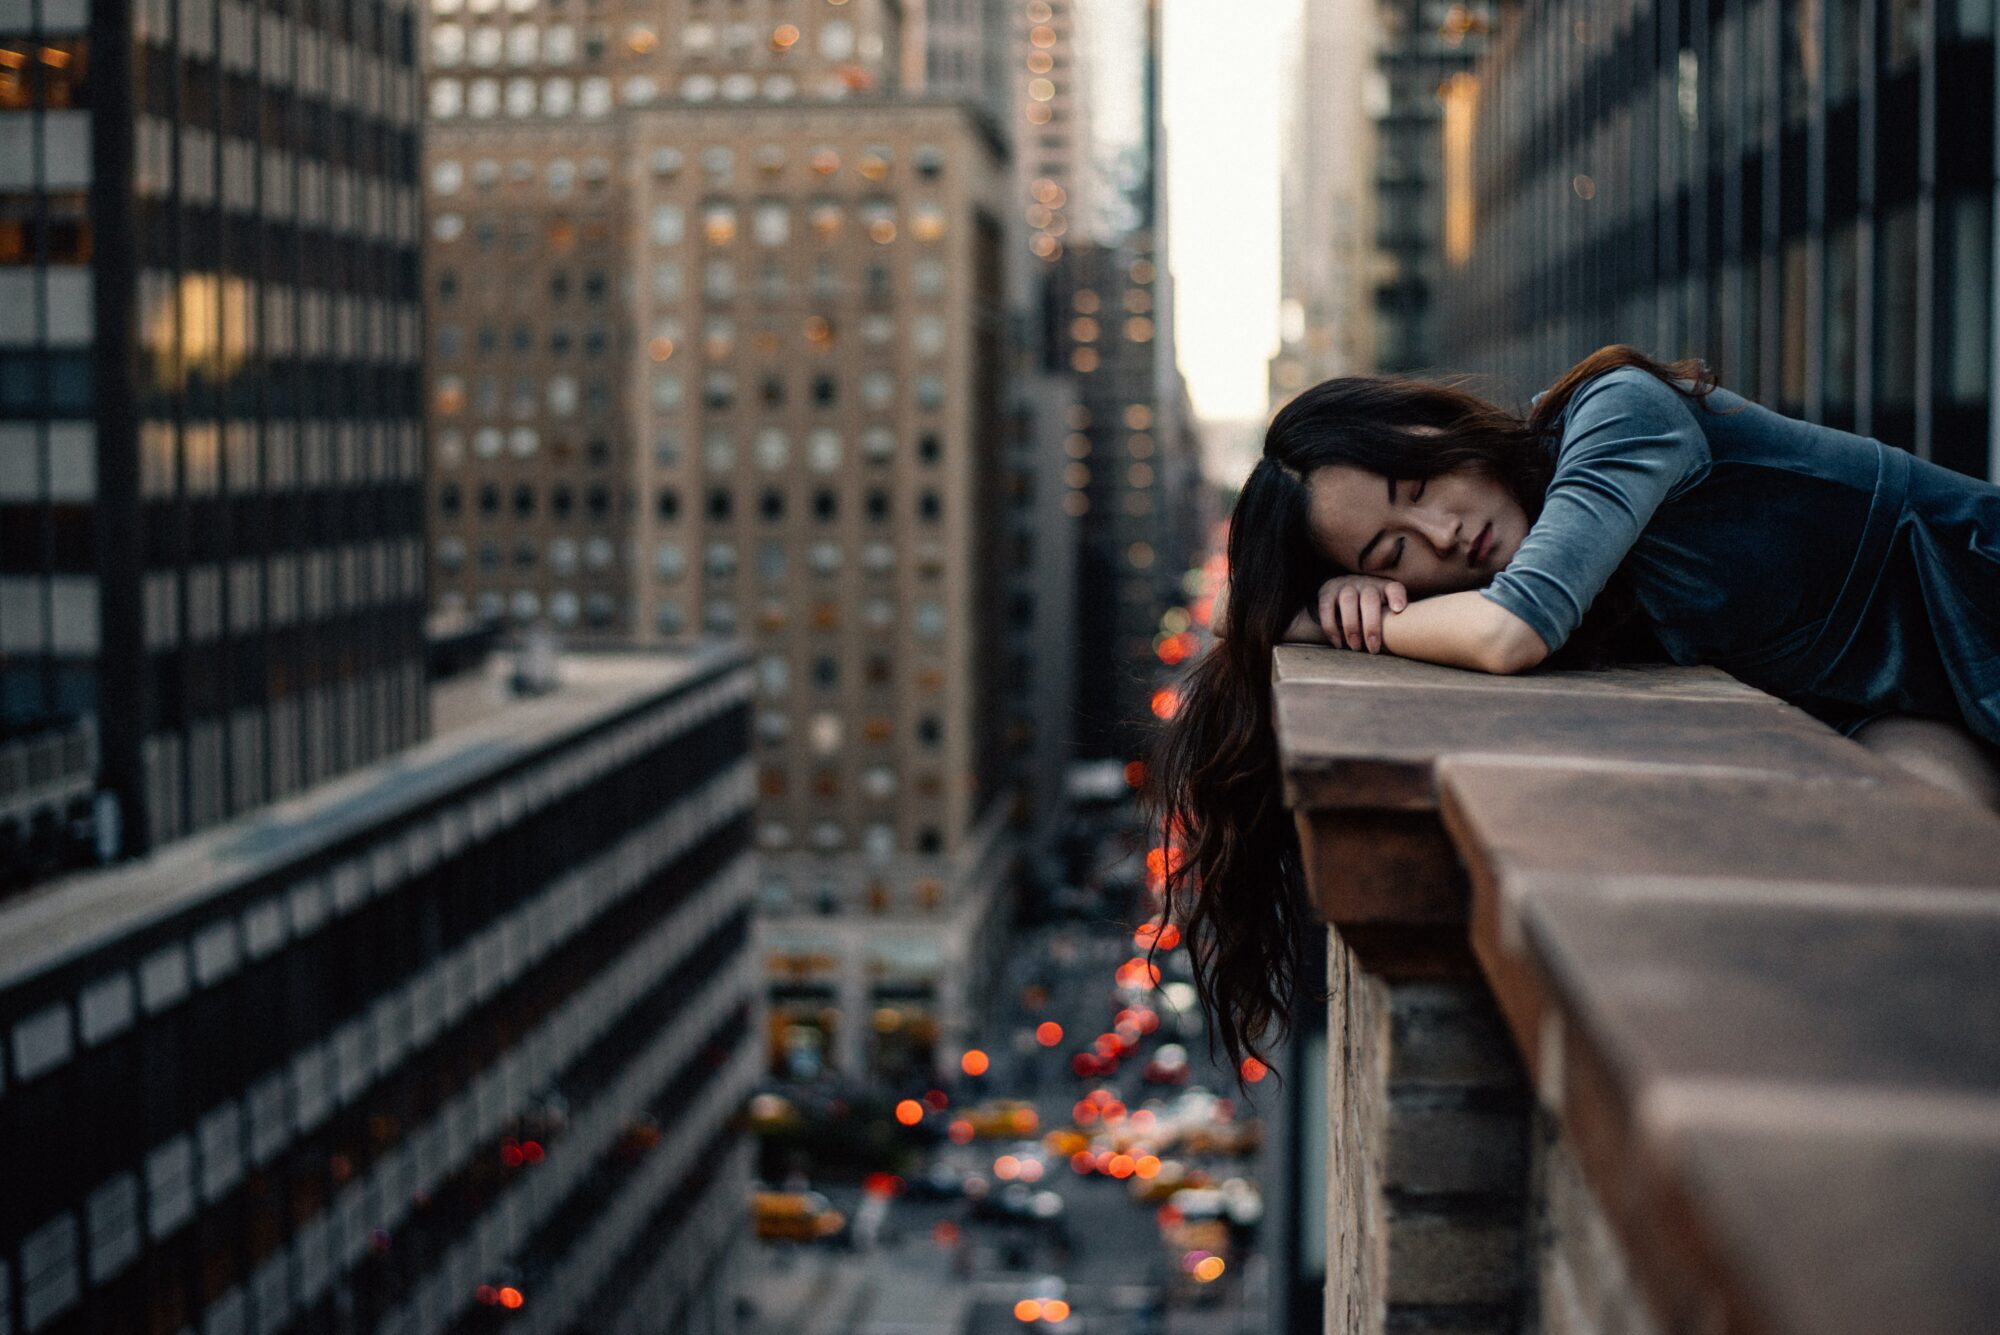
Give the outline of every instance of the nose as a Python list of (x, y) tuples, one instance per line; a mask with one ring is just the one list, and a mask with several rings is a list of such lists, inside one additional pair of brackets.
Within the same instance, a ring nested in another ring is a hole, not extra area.
[(1418, 507), (1412, 514), (1413, 522), (1421, 535), (1442, 554), (1449, 554), (1457, 545), (1462, 524), (1459, 516), (1443, 511)]

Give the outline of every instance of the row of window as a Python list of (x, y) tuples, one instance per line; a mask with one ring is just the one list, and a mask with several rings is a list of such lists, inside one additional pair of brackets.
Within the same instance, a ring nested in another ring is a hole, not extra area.
[[(806, 466), (817, 472), (836, 472), (843, 464), (844, 451), (842, 433), (828, 426), (810, 430), (804, 437)], [(771, 472), (791, 466), (791, 436), (780, 427), (763, 427), (756, 433), (753, 443), (754, 460), (762, 468)], [(726, 428), (716, 427), (705, 433), (702, 450), (703, 464), (710, 473), (726, 472), (736, 467), (736, 436)], [(895, 453), (895, 435), (888, 427), (874, 426), (858, 432), (857, 441), (862, 459), (871, 464), (887, 463)], [(683, 461), (682, 439), (678, 432), (663, 432), (653, 443), (653, 464), (663, 468), (678, 467)], [(944, 449), (941, 436), (931, 431), (918, 436), (914, 451), (918, 462), (929, 467), (939, 463)]]
[[(861, 406), (878, 412), (893, 409), (897, 396), (897, 378), (889, 371), (877, 369), (863, 374), (857, 381)], [(702, 407), (718, 411), (734, 408), (739, 400), (740, 380), (735, 372), (724, 370), (707, 371), (701, 382)], [(649, 396), (653, 409), (668, 413), (688, 403), (686, 381), (677, 373), (662, 372), (654, 375)], [(917, 409), (932, 413), (945, 407), (947, 390), (945, 377), (938, 373), (922, 373), (911, 379), (911, 401)], [(840, 378), (828, 372), (811, 376), (808, 383), (808, 403), (817, 408), (835, 407), (840, 399)], [(785, 400), (783, 377), (766, 375), (760, 379), (760, 400), (764, 407), (781, 407)]]
[[(615, 547), (609, 538), (598, 536), (579, 542), (575, 538), (559, 537), (548, 542), (547, 557), (551, 571), (562, 578), (575, 574), (581, 566), (592, 571), (608, 570), (615, 560)], [(456, 573), (465, 567), (468, 546), (462, 538), (447, 536), (437, 541), (436, 556), (439, 568), (446, 573)], [(525, 537), (513, 545), (512, 560), (516, 567), (532, 568), (540, 557), (539, 543)], [(501, 543), (488, 539), (478, 545), (478, 562), (481, 569), (492, 571), (501, 568), (504, 558)]]
[[(887, 859), (897, 851), (894, 827), (884, 823), (874, 823), (864, 826), (861, 837), (861, 849), (871, 857)], [(833, 820), (813, 823), (807, 834), (807, 841), (813, 848), (824, 851), (836, 851), (846, 846), (849, 835), (843, 826)], [(759, 826), (758, 841), (763, 848), (782, 851), (794, 845), (792, 827), (782, 822), (765, 822)], [(943, 852), (943, 835), (937, 827), (926, 826), (917, 831), (911, 845), (911, 850), (928, 856)]]
[[(610, 276), (601, 270), (586, 270), (579, 280), (566, 269), (548, 275), (546, 302), (561, 304), (578, 290), (589, 303), (601, 303), (609, 293)], [(507, 283), (490, 271), (479, 278), (481, 296), (486, 305), (513, 302), (542, 314), (544, 307), (543, 286), (519, 281), (517, 274)], [(728, 303), (739, 294), (738, 270), (732, 260), (710, 258), (702, 268), (702, 294), (710, 303)], [(651, 295), (666, 303), (687, 297), (682, 264), (665, 259), (650, 265)], [(911, 292), (917, 297), (934, 298), (944, 294), (948, 282), (943, 261), (924, 257), (910, 265)], [(808, 290), (815, 299), (833, 301), (847, 295), (834, 258), (822, 255), (815, 260)], [(893, 273), (887, 264), (871, 263), (864, 268), (862, 294), (871, 305), (886, 306), (894, 300)], [(784, 302), (790, 295), (789, 280), (782, 265), (766, 260), (756, 275), (756, 296), (765, 303)], [(877, 345), (887, 342), (894, 332), (893, 317), (880, 310), (861, 316), (859, 324), (864, 340)], [(837, 326), (822, 315), (806, 320), (804, 334), (819, 351), (829, 349), (837, 335)], [(455, 303), (464, 285), (458, 270), (446, 266), (438, 275), (436, 290), (440, 303)], [(496, 221), (480, 218), (470, 228), (474, 244), (485, 250), (497, 245), (500, 228)], [(516, 227), (512, 247), (518, 254), (533, 250), (538, 229), (532, 223)], [(657, 361), (671, 356), (673, 345), (652, 342), (648, 349)], [(463, 222), (447, 225), (454, 239), (464, 231)], [(567, 253), (567, 244), (551, 243), (558, 254)]]
[[(468, 185), (480, 191), (491, 191), (505, 181), (516, 186), (532, 185), (540, 176), (552, 198), (568, 198), (580, 182), (588, 189), (601, 188), (610, 178), (610, 161), (604, 156), (590, 156), (578, 160), (556, 157), (539, 170), (531, 159), (512, 159), (504, 169), (499, 159), (479, 158), (468, 163), (450, 158), (435, 160), (430, 171), (430, 187), (438, 195), (456, 195)], [(699, 156), (704, 178), (711, 187), (729, 186), (736, 180), (737, 150), (718, 144), (701, 150)], [(853, 168), (867, 181), (881, 181), (889, 175), (894, 159), (893, 150), (885, 145), (868, 145), (857, 153)], [(686, 153), (679, 147), (665, 146), (652, 150), (647, 159), (653, 175), (664, 180), (677, 179), (687, 163)], [(747, 155), (761, 177), (775, 177), (784, 170), (789, 158), (784, 145), (766, 143)], [(941, 147), (922, 144), (913, 150), (912, 163), (919, 179), (930, 181), (941, 177), (946, 158)], [(843, 161), (839, 148), (821, 144), (807, 151), (806, 163), (817, 177), (830, 178), (839, 174)]]
[[(604, 117), (614, 108), (612, 79), (596, 75), (577, 80), (562, 76), (542, 80), (520, 75), (504, 81), (489, 76), (465, 81), (452, 76), (432, 80), (429, 104), (432, 119), (492, 119), (504, 112), (508, 117)], [(682, 77), (676, 90), (680, 100), (698, 104), (721, 99), (738, 103), (759, 97), (776, 102), (790, 101), (801, 93), (798, 81), (781, 73), (759, 80), (748, 74), (732, 74), (720, 79), (701, 72)], [(635, 75), (622, 80), (617, 103), (631, 108), (652, 105), (664, 95), (659, 82), (651, 76)], [(830, 74), (813, 80), (805, 91), (816, 100), (840, 100), (855, 91), (844, 75)]]
[[(583, 489), (583, 514), (593, 522), (603, 522), (611, 518), (612, 492), (607, 486), (597, 485)], [(549, 516), (558, 520), (569, 519), (577, 510), (576, 490), (565, 484), (558, 484), (549, 489), (547, 500)], [(447, 519), (456, 518), (463, 512), (465, 501), (462, 489), (457, 482), (446, 482), (438, 491), (439, 512)], [(486, 518), (496, 518), (502, 509), (501, 490), (496, 484), (488, 483), (477, 488), (476, 503), (479, 514)], [(514, 491), (512, 501), (514, 517), (524, 519), (532, 518), (538, 509), (537, 493), (533, 487), (523, 484)]]
[[(430, 56), (434, 68), (455, 68), (466, 63), (479, 68), (571, 64), (581, 55), (587, 63), (602, 62), (612, 47), (610, 30), (601, 24), (586, 28), (580, 45), (574, 25), (559, 22), (544, 28), (532, 19), (518, 18), (503, 28), (498, 22), (468, 25), (452, 19), (431, 26)], [(678, 29), (683, 49), (697, 61), (721, 49), (724, 55), (740, 58), (765, 43), (778, 53), (797, 49), (804, 35), (794, 23), (760, 31), (746, 23), (729, 24), (720, 31), (706, 23), (686, 23)], [(836, 18), (819, 26), (817, 36), (821, 56), (836, 60), (850, 59), (857, 45), (853, 24)], [(649, 57), (658, 52), (661, 36), (655, 24), (634, 21), (623, 30), (620, 45), (634, 57)], [(499, 7), (490, 0), (474, 0), (474, 15), (492, 15)], [(453, 14), (459, 7), (455, 0), (438, 0), (439, 11)], [(879, 49), (879, 38), (869, 42)]]
[[(786, 246), (792, 239), (793, 205), (785, 200), (767, 198), (748, 207), (752, 238), (762, 247)], [(727, 246), (737, 239), (742, 211), (734, 201), (719, 199), (705, 201), (699, 208), (699, 234), (711, 246)], [(898, 234), (896, 202), (885, 195), (862, 198), (853, 205), (854, 216), (866, 235), (881, 245), (894, 241)], [(677, 202), (662, 202), (653, 206), (648, 222), (648, 238), (657, 246), (675, 246), (687, 239), (687, 211)], [(839, 200), (821, 197), (804, 205), (804, 220), (816, 238), (829, 242), (839, 239), (845, 225), (848, 210)], [(912, 204), (908, 210), (909, 233), (916, 240), (928, 243), (941, 239), (947, 230), (944, 209), (933, 200)]]
[[(586, 323), (579, 331), (564, 323), (546, 327), (546, 354), (559, 359), (579, 350), (584, 358), (600, 358), (609, 351), (612, 335), (608, 325)], [(710, 315), (700, 325), (703, 352), (711, 361), (727, 358), (737, 350), (737, 323), (727, 315)], [(921, 314), (910, 321), (910, 346), (915, 354), (928, 359), (943, 355), (947, 329), (941, 316)], [(646, 348), (654, 361), (669, 360), (686, 335), (682, 321), (669, 317), (656, 320)], [(516, 357), (536, 356), (540, 351), (540, 329), (521, 321), (511, 327), (504, 342), (505, 351)], [(435, 348), (439, 360), (454, 361), (467, 352), (465, 329), (454, 322), (437, 326)], [(878, 347), (892, 340), (897, 325), (893, 316), (873, 312), (857, 321), (864, 343)], [(504, 348), (500, 325), (484, 322), (474, 327), (471, 351), (481, 359), (499, 356)], [(836, 339), (836, 325), (823, 316), (812, 316), (800, 326), (806, 341), (823, 350)], [(770, 372), (763, 377), (761, 392), (767, 406), (781, 406), (785, 397), (785, 379)], [(781, 336), (777, 324), (761, 320), (755, 337), (760, 344)]]

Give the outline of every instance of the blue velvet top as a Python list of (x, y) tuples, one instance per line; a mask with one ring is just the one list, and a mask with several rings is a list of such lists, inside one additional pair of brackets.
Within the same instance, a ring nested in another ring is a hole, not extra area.
[(1621, 368), (1594, 377), (1576, 390), (1551, 435), (1557, 464), (1541, 514), (1510, 564), (1481, 592), (1531, 625), (1552, 650), (1563, 644), (1612, 574), (1625, 562), (1641, 611), (1674, 662), (1716, 666), (1849, 732), (1884, 712), (1957, 720), (1988, 740), (2000, 744), (2000, 490), (1874, 440), (1784, 417), (1720, 388), (1697, 406), (1642, 369)]

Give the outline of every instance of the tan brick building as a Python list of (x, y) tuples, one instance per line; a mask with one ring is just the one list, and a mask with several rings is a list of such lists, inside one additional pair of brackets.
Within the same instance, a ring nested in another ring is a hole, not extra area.
[(904, 91), (901, 10), (878, 0), (660, 4), (572, 12), (523, 0), (470, 0), (484, 13), (433, 13), (428, 34), (432, 571), (438, 605), (562, 633), (675, 645), (710, 636), (747, 640), (757, 660), (759, 819), (775, 1041), (807, 1070), (822, 1056), (850, 1072), (954, 1059), (1008, 859), (998, 787), (999, 442), (1006, 152), (990, 119), (974, 107)]

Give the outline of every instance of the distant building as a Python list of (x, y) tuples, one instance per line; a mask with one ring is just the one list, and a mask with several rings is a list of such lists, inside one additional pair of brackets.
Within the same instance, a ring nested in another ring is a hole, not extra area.
[(1269, 399), (1273, 411), (1303, 389), (1335, 376), (1371, 373), (1375, 368), (1376, 321), (1373, 306), (1380, 265), (1377, 255), (1377, 120), (1387, 109), (1387, 79), (1377, 63), (1380, 0), (1304, 0), (1286, 47), (1287, 65), (1281, 145), (1280, 346), (1269, 367)]
[(1508, 11), (1510, 28), (1465, 86), (1466, 132), (1455, 145), (1453, 209), (1463, 217), (1471, 245), (1447, 270), (1440, 347), (1452, 366), (1487, 373), (1520, 402), (1597, 346), (1627, 341), (1661, 357), (1702, 356), (1732, 388), (1791, 415), (1870, 435), (1975, 476), (2000, 478), (2000, 431), (1993, 414), (1994, 17), (1990, 6), (1841, 3), (1799, 6), (1752, 0), (1710, 5), (1645, 0), (1619, 8), (1565, 2)]
[(449, 14), (429, 26), (433, 567), (439, 606), (522, 628), (543, 621), (572, 638), (670, 645), (740, 637), (755, 654), (760, 845), (780, 1064), (861, 1072), (945, 1060), (940, 1046), (967, 1029), (1012, 857), (1006, 696), (1007, 338), (1002, 216), (1010, 163), (997, 124), (975, 103), (925, 95), (913, 14), (890, 0), (858, 0), (756, 19), (696, 9), (669, 26), (636, 19), (612, 31), (558, 15)]
[(1440, 299), (1451, 291), (1445, 266), (1461, 262), (1470, 239), (1461, 218), (1446, 207), (1447, 190), (1461, 198), (1463, 161), (1459, 148), (1472, 128), (1470, 68), (1487, 47), (1500, 12), (1516, 15), (1520, 6), (1504, 8), (1485, 0), (1463, 3), (1440, 0), (1382, 0), (1376, 7), (1381, 100), (1369, 109), (1376, 115), (1374, 220), (1379, 269), (1375, 286), (1374, 365), (1379, 372), (1422, 374), (1445, 366), (1438, 314)]
[(476, 1329), (515, 1305), (550, 1330), (724, 1333), (750, 1159), (735, 1119), (761, 1067), (759, 973), (752, 951), (750, 673), (736, 656), (572, 655), (552, 693), (507, 702), (503, 677), (483, 672), (437, 688), (437, 738), (120, 868), (69, 878), (0, 910), (0, 1134), (34, 1152), (16, 1157), (0, 1195), (0, 1329), (54, 1335), (156, 1330), (437, 1332)]
[(0, 6), (0, 757), (13, 739), (88, 722), (106, 820), (91, 829), (89, 805), (43, 811), (109, 853), (138, 854), (372, 761), (424, 737), (421, 423), (419, 397), (417, 86), (412, 13), (406, 6), (258, 11), (228, 0), (46, 1)]

